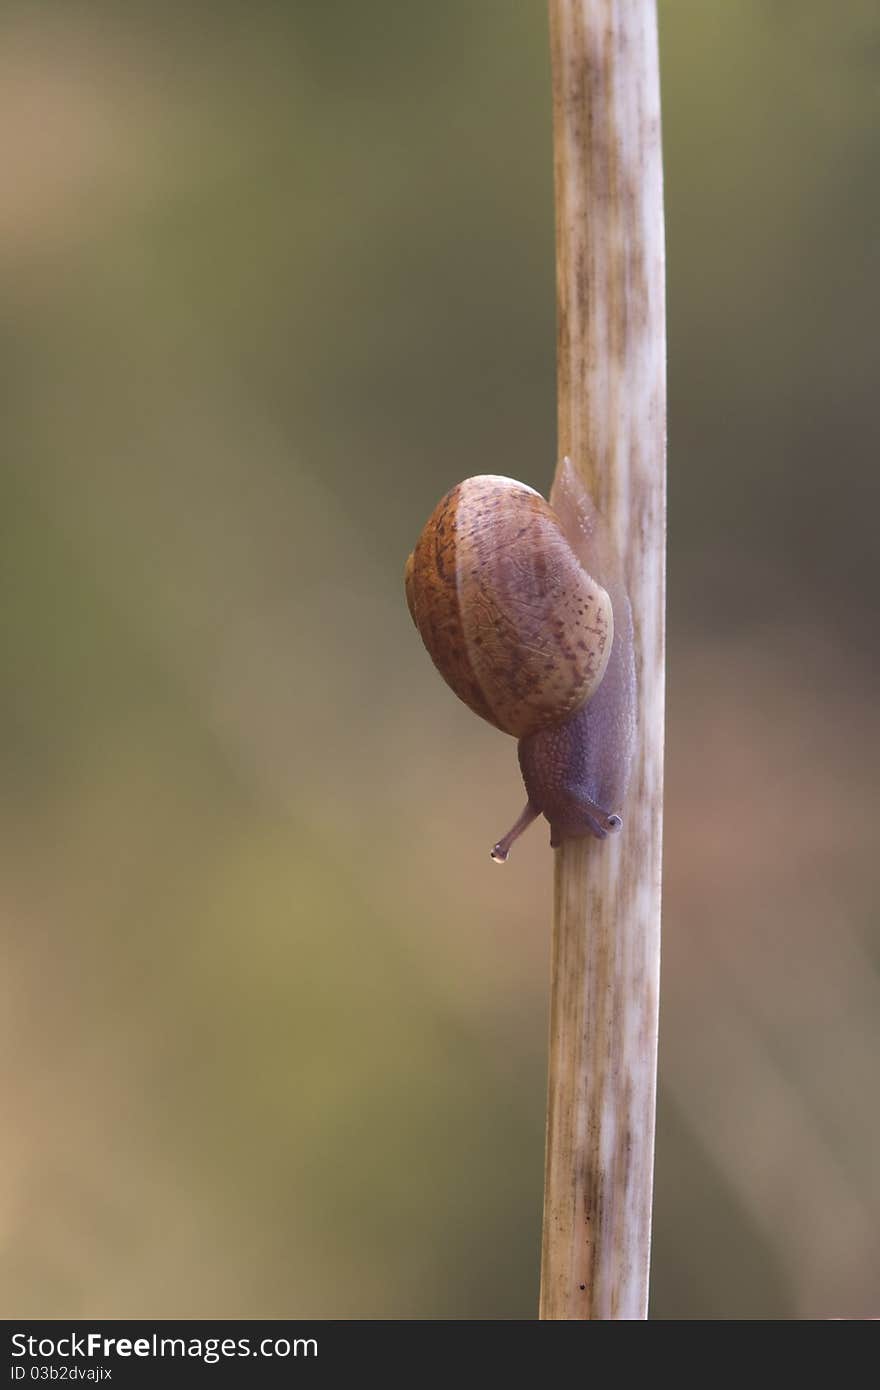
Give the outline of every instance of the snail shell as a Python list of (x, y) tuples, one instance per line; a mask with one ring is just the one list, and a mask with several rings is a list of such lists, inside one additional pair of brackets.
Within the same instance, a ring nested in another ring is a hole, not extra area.
[(410, 614), (435, 665), (452, 689), (474, 712), (519, 740), (555, 725), (586, 704), (602, 682), (612, 649), (614, 625), (610, 595), (583, 567), (554, 508), (532, 488), (506, 477), (487, 475), (469, 478), (455, 487), (436, 506), (406, 564), (405, 583)]

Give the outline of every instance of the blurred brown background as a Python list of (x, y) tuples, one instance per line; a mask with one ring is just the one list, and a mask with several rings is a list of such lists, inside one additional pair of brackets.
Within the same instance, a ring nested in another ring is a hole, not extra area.
[[(554, 463), (554, 322), (549, 70), (544, 4), (485, 0), (175, 4), (9, 0), (0, 22), (0, 281), (4, 390), (2, 487), (3, 1023), (2, 1309), (5, 1316), (533, 1316), (537, 1299), (551, 854), (535, 829), (501, 872), (486, 852), (522, 801), (513, 743), (482, 725), (441, 686), (410, 625), (400, 581), (405, 554), (441, 492), (467, 473), (500, 470), (546, 490)], [(820, 1317), (880, 1313), (877, 1062), (880, 1034), (877, 616), (880, 18), (874, 0), (667, 3), (660, 10), (668, 216), (670, 399), (670, 649), (665, 921), (653, 1310), (657, 1317)]]

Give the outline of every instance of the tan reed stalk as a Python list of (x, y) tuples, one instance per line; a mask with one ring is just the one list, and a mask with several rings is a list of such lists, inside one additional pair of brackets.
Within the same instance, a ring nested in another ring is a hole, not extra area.
[(570, 455), (607, 522), (633, 606), (638, 690), (638, 739), (622, 834), (612, 840), (569, 840), (555, 853), (555, 905), (552, 954), (549, 1082), (540, 1317), (548, 1319), (640, 1319), (647, 1316), (652, 1194), (658, 1012), (664, 712), (665, 396), (664, 240), (657, 28), (655, 0), (549, 0), (553, 83), (558, 313), (558, 458)]

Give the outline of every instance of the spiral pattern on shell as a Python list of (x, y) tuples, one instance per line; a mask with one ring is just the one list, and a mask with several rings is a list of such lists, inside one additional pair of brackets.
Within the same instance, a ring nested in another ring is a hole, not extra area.
[(531, 488), (508, 478), (485, 474), (459, 483), (437, 504), (406, 564), (405, 584), (411, 616), (435, 665), (455, 693), (477, 714), (518, 739), (552, 725), (584, 705), (602, 681), (614, 638), (610, 596), (583, 568), (550, 504)]

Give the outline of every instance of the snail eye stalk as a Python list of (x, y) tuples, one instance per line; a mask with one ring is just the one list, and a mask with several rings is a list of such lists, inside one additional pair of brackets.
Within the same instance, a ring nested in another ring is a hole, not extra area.
[(540, 813), (529, 801), (523, 811), (509, 831), (495, 844), (490, 852), (490, 856), (495, 863), (502, 864), (507, 861), (512, 845), (526, 829), (530, 826)]

